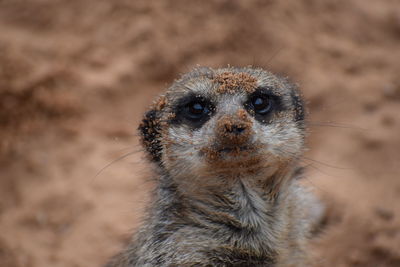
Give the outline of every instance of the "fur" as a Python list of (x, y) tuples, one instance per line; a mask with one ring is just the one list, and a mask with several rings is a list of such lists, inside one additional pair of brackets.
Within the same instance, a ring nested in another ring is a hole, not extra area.
[[(305, 129), (303, 101), (295, 86), (286, 80), (263, 70), (249, 68), (226, 68), (222, 69), (198, 68), (182, 76), (167, 91), (147, 112), (139, 129), (150, 160), (156, 164), (159, 174), (158, 183), (153, 202), (145, 221), (126, 249), (109, 262), (108, 267), (161, 266), (275, 266), (310, 266), (306, 246), (313, 227), (321, 216), (323, 209), (316, 199), (300, 185), (296, 178), (298, 161), (304, 150)], [(181, 115), (184, 109), (187, 97), (210, 101), (210, 114), (192, 124)], [(260, 90), (267, 92), (271, 99), (271, 112), (261, 116), (247, 106), (250, 96)]]

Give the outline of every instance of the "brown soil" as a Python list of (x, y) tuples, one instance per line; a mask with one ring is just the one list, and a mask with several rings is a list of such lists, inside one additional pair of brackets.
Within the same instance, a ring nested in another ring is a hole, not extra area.
[(317, 266), (400, 266), (400, 18), (399, 0), (344, 0), (236, 1), (228, 0), (194, 1), (175, 0), (160, 1), (28, 0), (2, 0), (0, 6), (0, 171), (0, 266), (18, 267), (29, 266), (99, 266), (121, 248), (123, 242), (136, 227), (152, 186), (149, 172), (137, 140), (136, 129), (143, 112), (152, 99), (180, 74), (199, 64), (214, 67), (256, 65), (288, 76), (299, 83), (308, 101), (310, 116), (309, 150), (303, 162), (309, 166), (305, 182), (313, 187), (329, 208), (325, 226), (314, 246)]

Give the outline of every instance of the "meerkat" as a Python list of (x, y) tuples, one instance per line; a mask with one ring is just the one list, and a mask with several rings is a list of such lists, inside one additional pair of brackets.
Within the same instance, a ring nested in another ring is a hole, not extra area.
[(307, 246), (311, 231), (322, 215), (323, 207), (314, 196), (299, 183), (300, 168), (299, 161), (304, 150), (306, 132), (304, 104), (297, 87), (287, 80), (264, 70), (250, 67), (240, 68), (231, 67), (216, 69), (200, 67), (182, 76), (150, 108), (139, 127), (142, 143), (150, 160), (156, 167), (158, 185), (155, 191), (153, 202), (144, 222), (126, 249), (108, 263), (107, 267), (194, 266), (232, 266), (254, 267), (307, 266), (311, 265)]

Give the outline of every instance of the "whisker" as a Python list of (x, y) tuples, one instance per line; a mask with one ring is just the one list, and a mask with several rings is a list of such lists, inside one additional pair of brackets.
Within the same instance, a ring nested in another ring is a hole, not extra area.
[(330, 175), (325, 173), (316, 167), (305, 161), (306, 160), (322, 165), (326, 167), (337, 169), (345, 170), (349, 170), (352, 168), (347, 168), (336, 166), (320, 161), (304, 156), (299, 156), (294, 153), (282, 150), (283, 149), (277, 149), (280, 153), (285, 154), (298, 160), (302, 163), (306, 164), (310, 164), (311, 167), (327, 175), (332, 176)]
[(115, 163), (130, 156), (134, 154), (143, 151), (141, 150), (134, 150), (119, 157), (113, 160), (100, 169), (92, 179), (92, 181), (98, 177), (103, 171)]
[(345, 170), (349, 170), (352, 168), (341, 167), (333, 165), (320, 161), (304, 156), (301, 156), (305, 159), (311, 161), (315, 163), (317, 163), (330, 168)]
[(258, 62), (256, 57), (253, 53), (252, 60), (252, 65), (250, 66), (257, 66), (258, 64)]
[(309, 169), (307, 168), (310, 168), (314, 170), (327, 176), (333, 177), (337, 177), (336, 176), (328, 173), (324, 171), (310, 163), (307, 163), (303, 161), (300, 161), (305, 164), (306, 164), (305, 167), (305, 168)]
[(267, 67), (269, 63), (283, 50), (283, 46), (282, 46), (278, 48), (270, 57), (266, 62), (265, 64)]
[(134, 148), (137, 149), (141, 149), (141, 145), (137, 144), (134, 144), (136, 145), (125, 147), (126, 148), (122, 148), (118, 150), (115, 151), (118, 153), (123, 152), (123, 151)]
[(326, 127), (331, 127), (349, 129), (360, 130), (364, 131), (368, 129), (364, 128), (348, 124), (343, 123), (327, 122), (320, 122), (316, 121), (316, 122), (311, 121), (307, 121), (307, 122), (309, 126)]
[(328, 191), (322, 187), (320, 186), (319, 186), (312, 181), (313, 180), (308, 177), (304, 177), (305, 181), (306, 179), (308, 183), (311, 184), (312, 188), (315, 188), (322, 192), (327, 194), (328, 193), (330, 192)]

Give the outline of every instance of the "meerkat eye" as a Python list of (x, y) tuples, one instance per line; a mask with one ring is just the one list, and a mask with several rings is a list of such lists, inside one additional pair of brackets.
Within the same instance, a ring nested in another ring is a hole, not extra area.
[(205, 102), (201, 100), (196, 100), (187, 104), (186, 109), (186, 114), (185, 114), (188, 119), (194, 120), (198, 120), (202, 118), (203, 116), (208, 115), (210, 111)]
[(270, 102), (268, 97), (264, 96), (257, 96), (252, 99), (252, 104), (256, 113), (261, 114), (265, 114), (269, 111), (270, 107)]
[(188, 109), (189, 107), (189, 110), (190, 114), (196, 116), (201, 115), (206, 111), (206, 107), (202, 104), (204, 103), (192, 102), (194, 103), (190, 103)]
[(265, 94), (257, 94), (253, 96), (252, 96), (250, 100), (251, 108), (253, 109), (255, 113), (262, 115), (266, 115), (271, 109), (272, 105), (271, 104), (271, 100), (269, 96)]
[(176, 115), (172, 121), (173, 122), (178, 124), (183, 123), (190, 126), (194, 128), (200, 128), (211, 116), (215, 108), (211, 101), (203, 96), (190, 94), (178, 100), (176, 112)]

